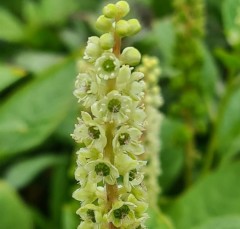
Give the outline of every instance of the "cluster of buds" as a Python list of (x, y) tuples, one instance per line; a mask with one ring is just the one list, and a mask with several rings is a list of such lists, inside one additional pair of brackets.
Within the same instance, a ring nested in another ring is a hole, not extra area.
[[(203, 56), (202, 45), (200, 42), (204, 34), (204, 0), (175, 0), (174, 3), (176, 13), (174, 17), (175, 27), (177, 31), (176, 36), (175, 53), (173, 63), (175, 70), (175, 74), (171, 81), (170, 85), (173, 92), (170, 99), (173, 101), (170, 106), (170, 111), (173, 116), (178, 118), (180, 117), (192, 127), (197, 132), (203, 132), (206, 130), (207, 122), (207, 108), (202, 93), (204, 89), (201, 77), (203, 65)], [(182, 58), (179, 58), (180, 54)]]
[(147, 162), (138, 158), (145, 152), (141, 139), (145, 124), (144, 97), (145, 84), (143, 80), (144, 74), (133, 69), (141, 61), (141, 55), (138, 50), (133, 47), (129, 47), (121, 51), (121, 38), (132, 35), (140, 31), (141, 27), (137, 19), (123, 20), (130, 10), (127, 1), (120, 1), (115, 4), (109, 4), (103, 8), (103, 14), (96, 20), (96, 27), (104, 34), (99, 37), (95, 36), (89, 38), (83, 60), (80, 65), (80, 73), (77, 77), (74, 94), (85, 109), (78, 120), (72, 137), (81, 147), (77, 153), (77, 168), (75, 172), (75, 177), (80, 186), (73, 194), (74, 198), (80, 202), (80, 207), (76, 213), (80, 215), (81, 222), (78, 229), (104, 229), (108, 228), (135, 229), (145, 228), (144, 224), (147, 217), (146, 189), (143, 183), (144, 175), (143, 170)]
[(158, 179), (161, 172), (160, 167), (160, 163), (159, 159), (160, 157), (159, 152), (161, 147), (160, 144), (160, 132), (162, 120), (162, 115), (159, 110), (163, 102), (158, 84), (159, 78), (161, 71), (159, 64), (159, 60), (155, 57), (143, 56), (142, 60), (142, 64), (138, 68), (138, 70), (144, 73), (146, 85), (145, 95), (145, 99), (144, 99), (147, 117), (147, 122), (146, 131), (144, 135), (144, 143), (146, 152), (144, 156), (148, 161), (148, 165), (145, 170), (146, 176), (146, 184), (148, 191), (148, 195), (152, 198), (149, 198), (149, 205), (151, 209), (158, 209), (157, 203), (160, 192), (160, 188), (158, 183)]

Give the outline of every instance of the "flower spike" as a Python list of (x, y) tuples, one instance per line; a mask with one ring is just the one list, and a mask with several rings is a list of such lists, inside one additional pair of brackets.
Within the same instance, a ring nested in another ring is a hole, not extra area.
[(141, 25), (137, 19), (123, 20), (130, 10), (129, 4), (125, 1), (120, 1), (115, 4), (109, 4), (103, 8), (103, 14), (96, 20), (96, 28), (104, 33), (99, 37), (93, 36), (88, 39), (83, 59), (80, 63), (81, 69), (76, 80), (74, 94), (84, 108), (73, 133), (72, 138), (82, 147), (77, 152), (77, 168), (74, 175), (80, 186), (73, 194), (73, 197), (81, 203), (77, 213), (81, 218), (81, 222), (78, 228), (105, 229), (113, 229), (117, 228), (132, 229), (145, 228), (144, 224), (148, 217), (146, 213), (147, 208), (145, 184), (143, 185), (145, 161), (139, 159), (145, 150), (142, 141), (142, 136), (145, 129), (145, 120), (144, 95), (145, 91), (144, 74), (133, 69), (141, 62), (141, 54), (135, 47), (128, 47), (122, 50), (121, 45), (122, 38), (133, 35), (140, 31)]

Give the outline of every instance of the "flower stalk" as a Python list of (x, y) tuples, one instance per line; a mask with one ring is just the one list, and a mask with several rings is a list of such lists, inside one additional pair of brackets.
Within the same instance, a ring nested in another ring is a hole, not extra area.
[(160, 192), (160, 188), (158, 183), (159, 177), (161, 173), (160, 156), (160, 150), (161, 146), (160, 137), (160, 132), (163, 116), (159, 110), (163, 103), (163, 99), (161, 96), (161, 90), (158, 84), (159, 78), (161, 71), (159, 64), (159, 60), (155, 57), (151, 56), (143, 56), (142, 63), (138, 68), (139, 71), (144, 73), (146, 85), (144, 102), (145, 103), (147, 118), (146, 117), (147, 122), (146, 131), (145, 131), (143, 140), (144, 142), (146, 152), (143, 157), (148, 160), (148, 166), (144, 169), (147, 176), (146, 184), (148, 191), (148, 195), (152, 198), (149, 198), (149, 205), (150, 209), (158, 210), (159, 208), (158, 203), (157, 205)]
[(144, 154), (144, 148), (141, 139), (145, 124), (145, 109), (143, 104), (145, 85), (143, 80), (144, 74), (133, 69), (141, 61), (141, 55), (138, 50), (133, 47), (128, 47), (121, 50), (121, 38), (133, 35), (140, 31), (141, 27), (137, 19), (122, 20), (129, 12), (130, 8), (126, 1), (120, 1), (115, 4), (109, 4), (103, 8), (103, 14), (96, 20), (96, 28), (105, 33), (99, 37), (90, 37), (81, 64), (81, 72), (77, 77), (74, 94), (85, 109), (81, 114), (72, 136), (82, 147), (77, 153), (77, 168), (75, 174), (76, 179), (81, 187), (73, 193), (73, 197), (80, 202), (80, 207), (77, 213), (81, 217), (81, 222), (78, 228), (111, 229), (119, 228), (126, 229), (136, 229), (145, 228), (144, 224), (147, 217), (146, 210), (148, 205), (146, 201), (146, 191), (143, 181), (143, 168), (147, 161), (140, 160), (138, 156)]

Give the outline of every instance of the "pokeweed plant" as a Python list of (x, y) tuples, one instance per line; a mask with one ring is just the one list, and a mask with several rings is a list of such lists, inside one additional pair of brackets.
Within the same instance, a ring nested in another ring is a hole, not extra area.
[[(196, 135), (200, 133), (204, 133), (207, 127), (208, 117), (207, 109), (203, 89), (203, 84), (201, 79), (204, 60), (201, 43), (205, 33), (204, 28), (205, 23), (204, 10), (204, 1), (200, 0), (174, 0), (175, 15), (174, 16), (174, 22), (176, 30), (176, 42), (174, 50), (175, 53), (173, 61), (174, 68), (176, 69), (176, 74), (172, 79), (170, 84), (172, 92), (173, 101), (170, 105), (170, 112), (172, 116), (183, 121), (186, 127), (187, 133), (187, 140), (185, 152), (185, 180), (186, 186), (190, 185), (193, 179), (193, 171), (196, 159), (198, 155), (195, 142)], [(182, 58), (178, 58), (180, 54)]]
[(146, 152), (144, 155), (148, 162), (148, 165), (145, 170), (146, 176), (146, 184), (148, 191), (148, 195), (152, 198), (149, 198), (149, 205), (150, 209), (159, 210), (158, 202), (158, 198), (160, 193), (160, 187), (158, 183), (159, 177), (161, 173), (161, 168), (159, 159), (160, 155), (159, 156), (161, 146), (160, 137), (160, 132), (162, 120), (163, 117), (159, 110), (163, 103), (163, 98), (162, 100), (160, 88), (158, 84), (159, 78), (161, 71), (158, 58), (151, 56), (145, 55), (142, 59), (142, 64), (136, 69), (144, 73), (146, 85), (144, 102), (145, 103), (147, 118), (146, 117), (147, 123), (146, 130), (143, 137)]
[(144, 76), (142, 72), (134, 71), (134, 67), (139, 64), (141, 57), (140, 52), (132, 46), (121, 50), (121, 38), (136, 34), (140, 31), (141, 26), (137, 19), (122, 20), (128, 14), (130, 9), (127, 1), (120, 1), (115, 4), (108, 4), (103, 9), (103, 14), (96, 20), (96, 28), (105, 34), (99, 37), (95, 36), (89, 38), (83, 59), (80, 64), (81, 71), (76, 80), (74, 94), (85, 109), (82, 113), (71, 137), (81, 146), (77, 153), (77, 168), (75, 172), (75, 177), (81, 187), (73, 193), (73, 197), (81, 203), (77, 213), (80, 217), (81, 222), (78, 228), (100, 228), (104, 229), (109, 228), (136, 229), (145, 228), (144, 224), (147, 217), (146, 211), (148, 206), (146, 199), (146, 189), (143, 183), (144, 175), (143, 170), (147, 162), (138, 157), (144, 153), (144, 149), (141, 137), (145, 127), (144, 94), (145, 84), (143, 80)]

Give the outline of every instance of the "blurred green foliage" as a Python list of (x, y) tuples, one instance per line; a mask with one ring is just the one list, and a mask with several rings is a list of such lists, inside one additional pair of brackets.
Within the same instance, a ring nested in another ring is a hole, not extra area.
[[(172, 1), (158, 0), (131, 0), (132, 12), (143, 23), (143, 31), (137, 36), (124, 42), (130, 45), (134, 45), (144, 54), (157, 56), (161, 60), (162, 74), (160, 82), (165, 103), (162, 110), (165, 116), (161, 131), (162, 150), (160, 155), (162, 174), (158, 181), (162, 191), (159, 197), (159, 212), (150, 208), (149, 212), (151, 217), (148, 222), (150, 229), (240, 229), (240, 189), (238, 183), (240, 171), (240, 38), (240, 17), (240, 0), (218, 0), (201, 1), (205, 5), (202, 18), (205, 23), (204, 27), (205, 35), (198, 36), (191, 34), (179, 38), (180, 25), (173, 19), (185, 14), (176, 8)], [(77, 61), (81, 56), (87, 37), (98, 33), (93, 24), (103, 4), (110, 1), (88, 0), (2, 0), (0, 6), (0, 180), (0, 229), (54, 229), (75, 229), (80, 219), (74, 214), (79, 204), (70, 197), (77, 184), (74, 180), (75, 154), (76, 147), (70, 136), (80, 110), (72, 93), (77, 72)], [(180, 114), (187, 109), (189, 119), (195, 120), (199, 125), (189, 127), (189, 122)], [(194, 0), (173, 0), (191, 9)], [(201, 58), (198, 64), (187, 66), (198, 54)], [(189, 88), (189, 83), (179, 89), (183, 81), (191, 80), (191, 73), (194, 79)], [(187, 102), (182, 104), (178, 99), (187, 95)], [(173, 114), (171, 108), (175, 103), (178, 111)], [(205, 111), (199, 116), (195, 112), (201, 110)], [(197, 100), (193, 99), (191, 92), (195, 93)], [(192, 164), (188, 166), (189, 159)]]

